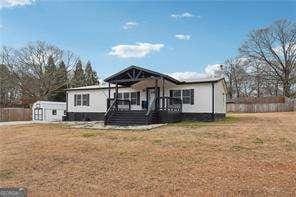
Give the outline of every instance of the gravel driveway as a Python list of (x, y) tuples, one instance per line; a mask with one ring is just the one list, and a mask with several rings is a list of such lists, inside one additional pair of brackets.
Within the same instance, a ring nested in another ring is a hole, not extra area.
[(21, 125), (34, 124), (39, 123), (37, 124), (42, 124), (42, 123), (44, 124), (51, 123), (53, 122), (39, 121), (11, 121), (7, 122), (0, 122), (0, 126), (6, 126)]

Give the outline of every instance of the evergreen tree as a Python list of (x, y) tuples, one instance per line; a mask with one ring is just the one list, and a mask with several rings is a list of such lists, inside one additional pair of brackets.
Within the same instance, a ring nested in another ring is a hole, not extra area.
[(49, 56), (48, 58), (47, 65), (45, 65), (45, 73), (49, 76), (54, 75), (54, 73), (56, 70), (56, 68), (54, 60), (52, 56)]
[(85, 86), (85, 78), (84, 71), (82, 67), (82, 63), (81, 60), (78, 60), (76, 64), (76, 69), (75, 67), (74, 75), (71, 82), (71, 86), (74, 87), (78, 87)]
[(64, 102), (66, 101), (66, 94), (65, 90), (69, 87), (67, 87), (68, 83), (67, 69), (63, 61), (61, 61), (57, 69), (56, 76), (57, 83), (60, 84), (60, 88), (50, 95), (50, 96), (49, 100), (53, 101)]
[[(47, 62), (47, 63), (44, 67), (44, 74), (41, 79), (40, 78), (42, 84), (42, 88), (47, 89), (49, 89), (46, 87), (50, 87), (52, 85), (57, 84), (57, 80), (56, 76), (57, 70), (54, 60), (52, 56), (49, 56)], [(52, 100), (52, 96), (53, 97), (55, 93), (49, 90), (47, 97), (48, 100)]]
[(89, 86), (90, 85), (94, 85), (98, 84), (98, 80), (97, 73), (94, 71), (92, 69), (91, 63), (88, 61), (86, 65), (85, 72), (85, 84)]

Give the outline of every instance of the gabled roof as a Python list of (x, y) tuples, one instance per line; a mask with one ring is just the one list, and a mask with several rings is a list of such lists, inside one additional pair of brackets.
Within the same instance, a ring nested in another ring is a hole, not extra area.
[[(102, 85), (96, 85), (86, 86), (71, 88), (66, 89), (66, 91), (71, 91), (86, 90), (90, 90), (105, 89), (109, 89), (108, 85), (104, 84)], [(111, 89), (115, 89), (115, 85), (111, 84), (110, 83), (110, 87)], [(124, 86), (120, 86), (120, 84), (118, 88), (125, 88)]]
[(183, 81), (182, 84), (187, 84), (202, 83), (217, 82), (221, 80), (224, 80), (224, 77), (221, 77), (217, 78), (202, 78), (192, 81)]
[(112, 75), (104, 80), (106, 82), (113, 83), (113, 84), (117, 83), (120, 85), (131, 85), (143, 80), (151, 78), (164, 78), (164, 79), (174, 83), (176, 84), (180, 84), (181, 82), (167, 75), (157, 72), (133, 65), (117, 73)]
[[(164, 74), (146, 69), (141, 67), (135, 66), (131, 66), (109, 77), (104, 80), (106, 82), (110, 82), (110, 88), (115, 88), (115, 83), (118, 82), (119, 88), (129, 87), (129, 86), (139, 82), (140, 81), (145, 79), (154, 78), (159, 78), (163, 77), (166, 80), (174, 83), (177, 85), (189, 84), (208, 83), (214, 83), (223, 80), (225, 84), (225, 78), (201, 78), (194, 81), (180, 81), (174, 78)], [(101, 85), (96, 85), (80, 87), (72, 88), (67, 89), (67, 91), (83, 90), (108, 89), (108, 85), (106, 84), (99, 84)]]

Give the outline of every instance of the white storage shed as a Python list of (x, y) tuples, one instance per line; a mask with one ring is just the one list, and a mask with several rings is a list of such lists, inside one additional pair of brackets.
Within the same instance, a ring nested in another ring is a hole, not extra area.
[(34, 103), (32, 107), (32, 117), (33, 121), (62, 121), (62, 117), (65, 115), (66, 111), (66, 104), (65, 102), (61, 102), (43, 101), (38, 101)]

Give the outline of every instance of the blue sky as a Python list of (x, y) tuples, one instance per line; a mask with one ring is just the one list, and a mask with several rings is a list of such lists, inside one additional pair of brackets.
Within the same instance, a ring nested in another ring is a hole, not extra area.
[(20, 47), (31, 41), (43, 40), (56, 45), (62, 48), (71, 50), (85, 61), (90, 60), (101, 79), (129, 65), (138, 65), (165, 73), (184, 72), (188, 74), (203, 73), (207, 65), (222, 64), (227, 58), (236, 56), (238, 48), (250, 30), (268, 25), (276, 20), (284, 18), (296, 20), (296, 2), (282, 2), (206, 2), (124, 2), (66, 1), (62, 2), (53, 1), (7, 0), (0, 0), (2, 2), (1, 15), (0, 37), (1, 45)]

